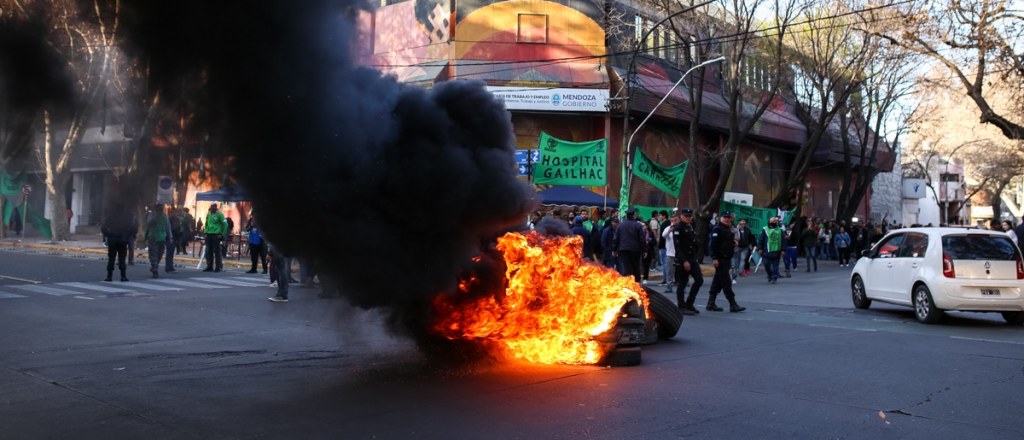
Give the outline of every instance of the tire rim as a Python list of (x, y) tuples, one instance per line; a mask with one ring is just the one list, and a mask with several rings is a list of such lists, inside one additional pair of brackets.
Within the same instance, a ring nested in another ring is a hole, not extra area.
[(855, 301), (862, 302), (864, 299), (864, 290), (862, 281), (858, 277), (853, 284), (853, 293)]
[(915, 306), (917, 313), (918, 317), (923, 318), (927, 316), (930, 305), (928, 296), (923, 289), (919, 289), (916, 294)]

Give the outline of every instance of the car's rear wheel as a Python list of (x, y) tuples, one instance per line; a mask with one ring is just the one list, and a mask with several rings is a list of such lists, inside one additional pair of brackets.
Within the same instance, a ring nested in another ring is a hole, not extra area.
[(859, 275), (855, 275), (851, 283), (852, 297), (854, 306), (859, 309), (868, 309), (873, 301), (866, 296), (866, 293), (863, 280)]
[(936, 307), (929, 289), (923, 283), (914, 288), (913, 295), (913, 301), (916, 317), (918, 321), (929, 324), (939, 322), (942, 316), (942, 311)]
[(1024, 324), (1024, 312), (1002, 312), (1002, 316), (1007, 323), (1013, 325), (1020, 325)]

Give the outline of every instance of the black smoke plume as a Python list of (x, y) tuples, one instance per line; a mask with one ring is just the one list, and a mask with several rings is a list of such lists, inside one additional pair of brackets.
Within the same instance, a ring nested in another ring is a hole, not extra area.
[(124, 2), (135, 53), (151, 62), (156, 81), (170, 83), (191, 71), (203, 71), (209, 102), (218, 126), (210, 141), (223, 143), (237, 159), (235, 174), (254, 196), (254, 207), (270, 242), (292, 256), (310, 259), (340, 284), (341, 293), (358, 307), (389, 309), (393, 325), (419, 336), (430, 322), (431, 298), (442, 292), (453, 292), (464, 271), (498, 266), (492, 258), (472, 262), (497, 236), (523, 222), (536, 204), (532, 189), (515, 177), (510, 115), (479, 82), (450, 81), (428, 90), (402, 84), (371, 69), (354, 65), (351, 49), (356, 45), (354, 19), (362, 3), (353, 1), (305, 0), (299, 2), (179, 1), (128, 0)]

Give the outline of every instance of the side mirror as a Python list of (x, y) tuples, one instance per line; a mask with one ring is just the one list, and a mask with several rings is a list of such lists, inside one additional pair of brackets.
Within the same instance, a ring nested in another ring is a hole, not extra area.
[(861, 257), (868, 258), (869, 258), (870, 260), (872, 251), (869, 249), (865, 250), (862, 250), (861, 253)]

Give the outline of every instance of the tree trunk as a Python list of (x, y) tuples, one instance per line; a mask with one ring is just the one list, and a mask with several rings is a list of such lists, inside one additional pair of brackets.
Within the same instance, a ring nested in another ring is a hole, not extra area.
[(63, 172), (47, 175), (45, 183), (47, 190), (47, 194), (51, 207), (50, 213), (51, 231), (51, 238), (53, 242), (62, 241), (68, 241), (71, 237), (69, 223), (67, 216), (66, 193), (66, 185), (71, 176), (70, 172)]

